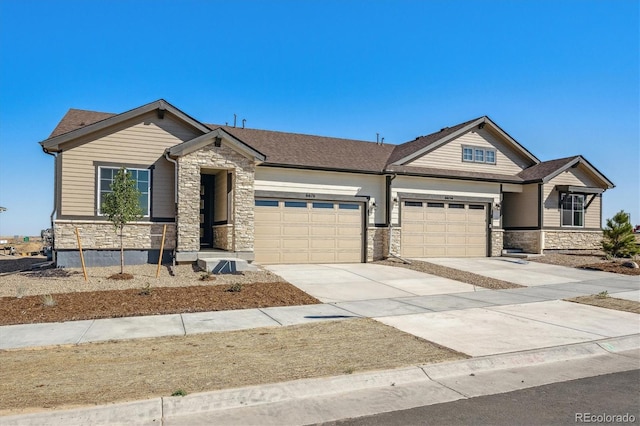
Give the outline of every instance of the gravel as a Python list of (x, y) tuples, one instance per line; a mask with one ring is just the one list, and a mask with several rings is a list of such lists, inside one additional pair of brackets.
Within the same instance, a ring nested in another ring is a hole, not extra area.
[[(153, 287), (180, 287), (200, 285), (212, 285), (211, 281), (204, 281), (200, 279), (204, 273), (195, 265), (177, 265), (174, 270), (175, 276), (171, 275), (168, 266), (161, 266), (159, 277), (156, 278), (157, 265), (148, 264), (140, 265), (125, 265), (124, 272), (133, 275), (133, 280), (114, 280), (107, 277), (120, 272), (120, 267), (93, 267), (87, 268), (88, 281), (85, 281), (81, 268), (52, 268), (22, 272), (18, 272), (31, 264), (45, 261), (47, 259), (35, 257), (23, 258), (16, 256), (1, 256), (0, 261), (0, 292), (0, 297), (18, 297), (34, 295), (109, 290), (139, 289), (149, 285)], [(246, 272), (235, 274), (224, 274), (216, 275), (215, 284), (248, 284), (258, 282), (285, 282), (281, 277), (266, 270), (262, 269), (257, 272)]]

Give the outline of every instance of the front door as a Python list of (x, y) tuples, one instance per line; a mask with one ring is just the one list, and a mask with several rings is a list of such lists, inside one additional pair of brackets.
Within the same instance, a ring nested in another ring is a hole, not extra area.
[(215, 180), (215, 175), (201, 174), (200, 199), (200, 248), (213, 248), (213, 223)]

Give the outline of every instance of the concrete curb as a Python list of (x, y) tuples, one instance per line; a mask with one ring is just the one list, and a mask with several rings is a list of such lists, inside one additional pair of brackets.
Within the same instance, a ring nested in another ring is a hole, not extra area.
[(163, 397), (146, 400), (67, 410), (52, 411), (0, 417), (2, 425), (61, 425), (112, 424), (159, 425), (164, 420), (181, 416), (285, 402), (308, 398), (320, 397), (369, 389), (389, 387), (428, 382), (455, 377), (466, 377), (476, 373), (484, 373), (517, 368), (533, 367), (568, 361), (615, 355), (620, 356), (631, 351), (640, 351), (640, 334), (626, 336), (570, 345), (495, 355), (445, 363), (331, 377), (298, 380), (287, 382), (223, 390), (194, 394), (183, 397)]

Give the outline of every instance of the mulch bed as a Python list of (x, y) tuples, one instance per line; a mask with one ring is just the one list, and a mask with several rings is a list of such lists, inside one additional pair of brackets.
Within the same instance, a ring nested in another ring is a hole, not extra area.
[(621, 261), (608, 261), (610, 262), (595, 263), (591, 264), (581, 265), (580, 268), (585, 269), (602, 271), (628, 275), (640, 275), (640, 268), (632, 268), (623, 266)]
[(139, 289), (65, 293), (44, 296), (10, 297), (0, 297), (0, 325), (22, 324), (150, 315), (242, 309), (313, 304), (320, 302), (287, 282), (244, 284), (240, 288), (227, 285), (151, 288), (147, 291)]

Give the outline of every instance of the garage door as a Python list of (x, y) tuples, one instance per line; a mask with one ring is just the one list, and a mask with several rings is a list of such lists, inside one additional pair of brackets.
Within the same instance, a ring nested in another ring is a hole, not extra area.
[(401, 242), (401, 252), (404, 257), (464, 257), (487, 256), (487, 204), (420, 201), (404, 201), (402, 205), (401, 222), (402, 231)]
[(346, 202), (256, 199), (255, 204), (255, 254), (257, 262), (266, 264), (271, 263), (350, 263), (362, 261), (363, 218), (363, 203)]

